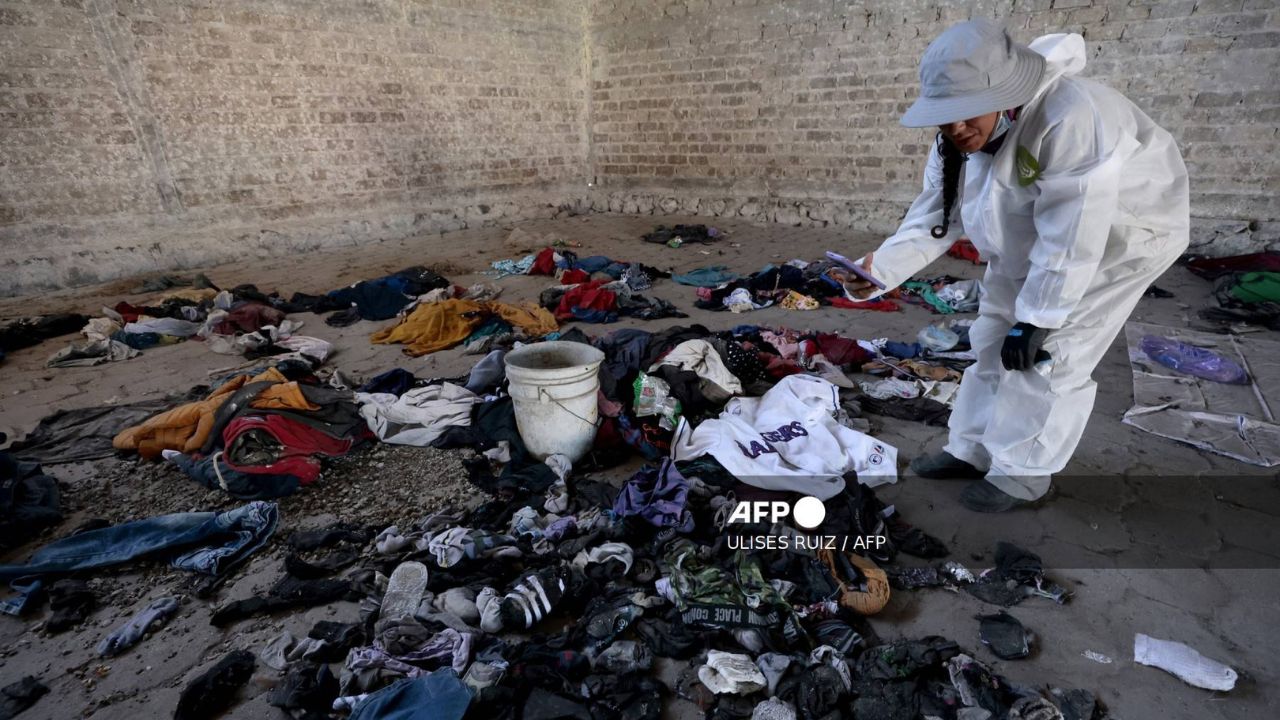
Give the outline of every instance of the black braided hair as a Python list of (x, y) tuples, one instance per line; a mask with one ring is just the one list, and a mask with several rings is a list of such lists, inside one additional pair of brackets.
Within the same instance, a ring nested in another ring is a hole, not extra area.
[(931, 235), (936, 238), (943, 238), (948, 232), (951, 213), (958, 195), (961, 169), (968, 157), (940, 132), (936, 136), (939, 153), (942, 159), (943, 189), (943, 218), (941, 223), (931, 229)]

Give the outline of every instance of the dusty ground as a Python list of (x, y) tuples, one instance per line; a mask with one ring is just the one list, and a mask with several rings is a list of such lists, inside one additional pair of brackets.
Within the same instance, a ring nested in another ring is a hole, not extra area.
[[(1123, 341), (1115, 343), (1095, 373), (1101, 389), (1089, 428), (1073, 462), (1058, 480), (1058, 497), (1041, 509), (1006, 518), (977, 517), (955, 505), (959, 485), (910, 477), (878, 493), (913, 522), (953, 545), (955, 560), (984, 568), (995, 540), (1009, 539), (1042, 552), (1054, 578), (1077, 593), (1064, 607), (1033, 597), (1012, 612), (1037, 634), (1037, 649), (1030, 659), (1002, 663), (978, 644), (975, 614), (992, 610), (972, 597), (939, 591), (899, 592), (873, 623), (883, 638), (946, 634), (1016, 681), (1086, 688), (1098, 693), (1117, 718), (1255, 718), (1280, 716), (1276, 678), (1280, 649), (1280, 495), (1275, 474), (1158, 438), (1119, 423), (1133, 396)], [(231, 648), (258, 649), (283, 627), (302, 634), (318, 619), (354, 620), (355, 605), (341, 603), (286, 617), (255, 619), (221, 631), (207, 624), (211, 606), (263, 590), (278, 577), (282, 554), (275, 543), (259, 554), (212, 600), (187, 599), (177, 617), (133, 651), (103, 663), (91, 651), (98, 640), (154, 597), (184, 591), (191, 578), (154, 564), (94, 578), (104, 604), (80, 630), (49, 638), (38, 631), (39, 618), (0, 618), (0, 686), (34, 673), (54, 690), (23, 718), (169, 717), (183, 685)], [(140, 400), (187, 389), (236, 359), (211, 353), (196, 341), (153, 349), (130, 361), (92, 368), (44, 369), (44, 360), (67, 341), (62, 339), (12, 354), (0, 369), (0, 430), (20, 437), (52, 410)], [(475, 500), (462, 475), (459, 453), (387, 448), (345, 461), (326, 474), (323, 484), (281, 502), (282, 538), (294, 527), (315, 526), (337, 519), (376, 524), (410, 521), (448, 502)], [(475, 282), (493, 259), (519, 255), (501, 245), (507, 230), (486, 228), (282, 260), (253, 258), (204, 271), (221, 286), (252, 282), (264, 290), (319, 292), (414, 264), (431, 264), (459, 284)], [(523, 224), (522, 229), (582, 243), (580, 251), (682, 270), (715, 263), (746, 274), (771, 261), (816, 257), (828, 248), (856, 257), (878, 240), (829, 231), (722, 223), (733, 235), (718, 246), (671, 249), (638, 240), (654, 223), (652, 218), (593, 216)], [(69, 519), (47, 537), (60, 536), (89, 518), (122, 519), (234, 505), (167, 468), (108, 459), (50, 469), (64, 484)], [(696, 311), (691, 289), (660, 281), (651, 294), (673, 301), (692, 316), (687, 320), (617, 323), (649, 329), (696, 321), (716, 330), (743, 322), (840, 331), (848, 335), (909, 340), (933, 317), (917, 306), (892, 314), (828, 309), (801, 314), (774, 307), (742, 316)], [(412, 360), (393, 346), (373, 346), (367, 336), (384, 322), (331, 328), (318, 316), (302, 315), (304, 332), (336, 343), (332, 365), (359, 379), (399, 366), (425, 377), (463, 374), (477, 358), (454, 350)], [(1183, 641), (1251, 676), (1229, 695), (1210, 694), (1131, 661), (1134, 632)], [(121, 299), (144, 302), (149, 296), (128, 294), (132, 281), (33, 298), (0, 300), (0, 318), (63, 310), (92, 313)], [(1175, 267), (1158, 283), (1178, 297), (1143, 300), (1134, 318), (1176, 326), (1197, 325), (1194, 309), (1209, 304), (1208, 284)], [(898, 447), (903, 461), (942, 442), (944, 429), (874, 417), (880, 436)], [(261, 668), (228, 718), (279, 718), (261, 695), (275, 679)], [(514, 277), (501, 280), (505, 300), (534, 298), (546, 278)], [(974, 277), (979, 269), (946, 257), (931, 270)], [(1087, 649), (1113, 659), (1104, 665), (1082, 656)], [(689, 706), (674, 704), (673, 717), (695, 717)], [(20, 560), (34, 543), (5, 557)], [(584, 326), (593, 335), (607, 328)]]

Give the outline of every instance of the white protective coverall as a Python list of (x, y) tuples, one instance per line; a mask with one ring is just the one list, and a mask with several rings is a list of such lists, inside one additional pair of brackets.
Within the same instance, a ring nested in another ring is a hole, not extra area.
[[(942, 221), (942, 162), (936, 146), (928, 158), (923, 192), (912, 205), (897, 232), (874, 253), (872, 272), (892, 289), (941, 256), (962, 234), (970, 238), (987, 263), (979, 312), (969, 336), (978, 361), (965, 372), (950, 419), (947, 452), (987, 472), (987, 480), (1014, 498), (1033, 500), (1047, 493), (1051, 475), (1064, 469), (1081, 437), (1096, 396), (1092, 372), (1149, 285), (1174, 262), (1189, 244), (1189, 197), (1187, 172), (1174, 139), (1118, 91), (1076, 76), (1086, 64), (1086, 48), (1080, 34), (1053, 34), (1039, 38), (1029, 46), (1048, 60), (1038, 92), (1023, 108), (996, 154), (973, 153), (964, 165), (960, 192), (947, 236), (934, 239), (929, 230)], [(1051, 330), (1043, 347), (1054, 359), (1027, 371), (1005, 371), (1000, 352), (1008, 330), (1019, 321)], [(1038, 162), (1039, 175), (1034, 182), (1019, 183), (1019, 163), (1026, 182), (1034, 167), (1026, 162), (1027, 154)]]

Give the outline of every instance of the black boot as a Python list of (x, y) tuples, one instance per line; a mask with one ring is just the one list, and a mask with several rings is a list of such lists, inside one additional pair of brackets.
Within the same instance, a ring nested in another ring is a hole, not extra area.
[(913, 459), (909, 467), (915, 475), (929, 479), (959, 479), (970, 480), (984, 477), (985, 472), (964, 461), (957, 458), (943, 451), (929, 455), (919, 456)]
[(1006, 512), (1016, 507), (1031, 505), (1031, 501), (1024, 500), (1007, 494), (986, 480), (978, 480), (965, 487), (961, 492), (960, 501), (964, 507), (975, 512), (990, 513)]

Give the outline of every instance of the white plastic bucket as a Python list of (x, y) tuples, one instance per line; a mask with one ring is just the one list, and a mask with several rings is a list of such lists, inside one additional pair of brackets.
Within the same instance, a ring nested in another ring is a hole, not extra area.
[(549, 341), (527, 345), (512, 351), (505, 356), (505, 368), (514, 407), (514, 413), (520, 435), (530, 453), (542, 460), (556, 453), (565, 455), (574, 463), (586, 454), (593, 444), (598, 426), (598, 370), (605, 357), (600, 350), (582, 343), (562, 341)]

